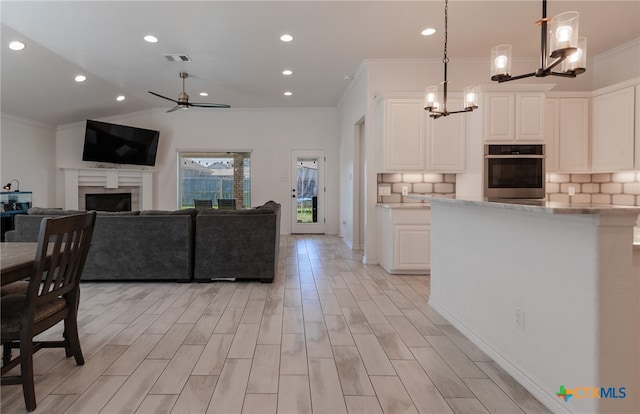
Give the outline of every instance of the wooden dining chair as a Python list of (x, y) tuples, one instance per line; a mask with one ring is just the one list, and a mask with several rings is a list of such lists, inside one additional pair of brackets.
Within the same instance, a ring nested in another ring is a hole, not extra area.
[[(11, 293), (0, 297), (1, 309), (1, 328), (0, 337), (3, 348), (1, 385), (22, 384), (25, 403), (28, 412), (36, 409), (33, 367), (33, 354), (42, 348), (64, 348), (67, 357), (73, 356), (78, 365), (84, 365), (84, 360), (78, 335), (77, 316), (80, 290), (79, 283), (90, 245), (96, 217), (95, 211), (67, 216), (43, 219), (40, 228), (37, 249), (27, 291), (23, 293)], [(63, 339), (56, 341), (33, 341), (35, 336), (58, 324), (60, 321), (64, 321)], [(20, 375), (5, 375), (19, 364), (20, 368)], [(19, 349), (19, 355), (12, 358), (12, 349)]]

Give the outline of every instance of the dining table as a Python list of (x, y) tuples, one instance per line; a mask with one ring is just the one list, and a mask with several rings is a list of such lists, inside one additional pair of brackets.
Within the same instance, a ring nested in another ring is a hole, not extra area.
[(37, 242), (2, 242), (0, 245), (0, 272), (1, 286), (30, 277), (29, 276), (33, 265), (38, 244)]

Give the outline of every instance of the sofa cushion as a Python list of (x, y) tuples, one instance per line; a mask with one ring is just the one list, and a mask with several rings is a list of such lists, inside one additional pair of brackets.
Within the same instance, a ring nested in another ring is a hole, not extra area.
[(97, 211), (97, 216), (136, 216), (140, 215), (140, 211), (119, 211), (115, 212), (103, 211)]
[(186, 215), (195, 216), (198, 214), (198, 210), (194, 208), (187, 208), (189, 209), (169, 210), (144, 210), (139, 214), (144, 216), (149, 215)]
[(75, 210), (64, 210), (60, 208), (51, 208), (33, 207), (28, 209), (28, 215), (41, 215), (45, 216), (64, 215), (68, 215), (82, 213), (85, 211)]
[(280, 204), (272, 200), (265, 202), (263, 205), (255, 207), (255, 209), (267, 209), (276, 210), (280, 208)]
[(200, 210), (198, 215), (245, 215), (268, 214), (273, 214), (275, 210), (265, 209), (243, 209), (237, 210), (215, 209), (207, 209), (205, 210)]

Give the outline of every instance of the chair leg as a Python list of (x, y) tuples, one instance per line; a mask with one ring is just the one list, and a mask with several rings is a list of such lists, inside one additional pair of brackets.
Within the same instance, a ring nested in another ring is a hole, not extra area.
[(21, 378), (23, 390), (23, 394), (26, 408), (29, 412), (36, 410), (36, 400), (33, 370), (33, 347), (34, 349), (32, 338), (26, 338), (23, 336), (20, 343), (21, 373)]
[(2, 365), (5, 366), (9, 364), (11, 360), (12, 350), (10, 341), (2, 344), (3, 348), (3, 350)]
[(65, 329), (64, 327), (66, 357), (74, 356), (77, 365), (84, 365), (84, 360), (79, 339), (79, 335), (78, 331), (77, 320), (75, 316), (75, 313), (71, 312), (69, 316), (65, 320)]

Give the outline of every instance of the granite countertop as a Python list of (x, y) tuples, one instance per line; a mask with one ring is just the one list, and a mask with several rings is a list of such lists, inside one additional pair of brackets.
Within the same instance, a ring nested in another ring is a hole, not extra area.
[(426, 203), (377, 203), (378, 207), (390, 209), (430, 209), (430, 203)]
[(640, 206), (626, 206), (599, 204), (569, 203), (548, 201), (544, 200), (518, 199), (503, 199), (443, 198), (417, 194), (411, 194), (405, 197), (421, 200), (434, 201), (451, 204), (464, 205), (489, 206), (497, 208), (551, 214), (636, 214), (640, 215)]

